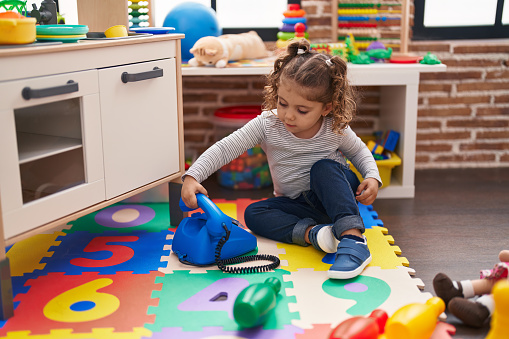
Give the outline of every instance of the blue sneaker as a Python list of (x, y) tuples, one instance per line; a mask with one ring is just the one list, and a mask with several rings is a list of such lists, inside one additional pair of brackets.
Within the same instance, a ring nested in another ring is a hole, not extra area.
[(310, 241), (313, 247), (324, 252), (329, 253), (336, 253), (339, 241), (335, 237), (332, 231), (332, 225), (328, 224), (320, 224), (313, 227), (310, 231), (308, 235)]
[(372, 259), (367, 244), (366, 236), (363, 236), (364, 241), (362, 242), (349, 238), (344, 238), (340, 241), (337, 249), (335, 261), (328, 271), (328, 277), (332, 279), (349, 279), (358, 276), (371, 261)]

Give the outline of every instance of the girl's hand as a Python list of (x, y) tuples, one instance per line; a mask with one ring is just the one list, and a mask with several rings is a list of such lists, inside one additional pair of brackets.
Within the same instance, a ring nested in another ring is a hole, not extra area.
[(365, 205), (369, 205), (373, 203), (377, 197), (378, 189), (378, 181), (373, 178), (366, 178), (358, 187), (356, 193), (356, 200)]
[(188, 175), (184, 178), (184, 183), (181, 190), (181, 197), (186, 206), (193, 209), (197, 209), (199, 207), (197, 203), (196, 194), (201, 193), (207, 196), (209, 195), (206, 189), (192, 177)]

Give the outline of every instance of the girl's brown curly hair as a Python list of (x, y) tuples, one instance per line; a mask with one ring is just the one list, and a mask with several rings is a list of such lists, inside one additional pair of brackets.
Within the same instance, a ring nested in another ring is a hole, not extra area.
[(272, 110), (277, 108), (279, 81), (292, 81), (305, 89), (302, 93), (306, 96), (306, 100), (320, 102), (324, 104), (332, 103), (332, 111), (328, 114), (332, 115), (334, 132), (339, 133), (346, 128), (355, 115), (356, 105), (354, 90), (350, 85), (347, 79), (347, 63), (338, 56), (332, 56), (311, 51), (309, 42), (303, 39), (292, 42), (288, 46), (286, 52), (275, 61), (273, 70), (267, 77), (267, 84), (264, 88), (264, 101), (263, 106), (264, 110)]

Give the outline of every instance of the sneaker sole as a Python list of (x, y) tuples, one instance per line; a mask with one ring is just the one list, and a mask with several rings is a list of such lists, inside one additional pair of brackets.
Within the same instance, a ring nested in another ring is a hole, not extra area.
[(328, 226), (324, 227), (318, 232), (317, 237), (317, 241), (320, 247), (324, 252), (329, 253), (335, 253), (337, 252), (337, 248), (339, 241), (335, 238), (333, 233), (332, 230), (332, 226)]
[(328, 273), (328, 277), (331, 279), (348, 279), (353, 278), (357, 276), (362, 273), (366, 266), (371, 262), (372, 258), (371, 256), (365, 260), (361, 266), (360, 266), (356, 269), (352, 271), (341, 271), (329, 270)]

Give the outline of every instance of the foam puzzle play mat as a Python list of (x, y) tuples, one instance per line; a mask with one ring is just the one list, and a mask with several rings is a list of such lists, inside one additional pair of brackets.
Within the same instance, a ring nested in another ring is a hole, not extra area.
[[(169, 228), (169, 207), (163, 203), (125, 204), (120, 203), (82, 217), (49, 233), (39, 234), (10, 246), (7, 255), (10, 260), (15, 308), (13, 317), (0, 323), (0, 338), (177, 338), (181, 339), (202, 338), (259, 338), (280, 339), (329, 338), (331, 332), (339, 323), (356, 316), (367, 316), (375, 309), (384, 310), (389, 316), (402, 307), (411, 303), (424, 303), (433, 296), (422, 292), (423, 282), (414, 277), (414, 272), (389, 233), (390, 226), (385, 226), (370, 206), (359, 205), (366, 228), (366, 235), (373, 260), (360, 276), (347, 280), (329, 280), (326, 273), (334, 259), (334, 254), (326, 254), (312, 248), (276, 242), (257, 236), (257, 247), (253, 252), (278, 256), (281, 264), (277, 269), (265, 272), (237, 274), (223, 272), (216, 266), (192, 266), (181, 263), (171, 248), (176, 228)], [(238, 324), (233, 313), (234, 303), (241, 291), (254, 284), (263, 284), (269, 278), (277, 278), (281, 284), (271, 311), (262, 325), (246, 328)], [(237, 200), (212, 200), (227, 215), (244, 225), (243, 211), (254, 200), (241, 199)]]

